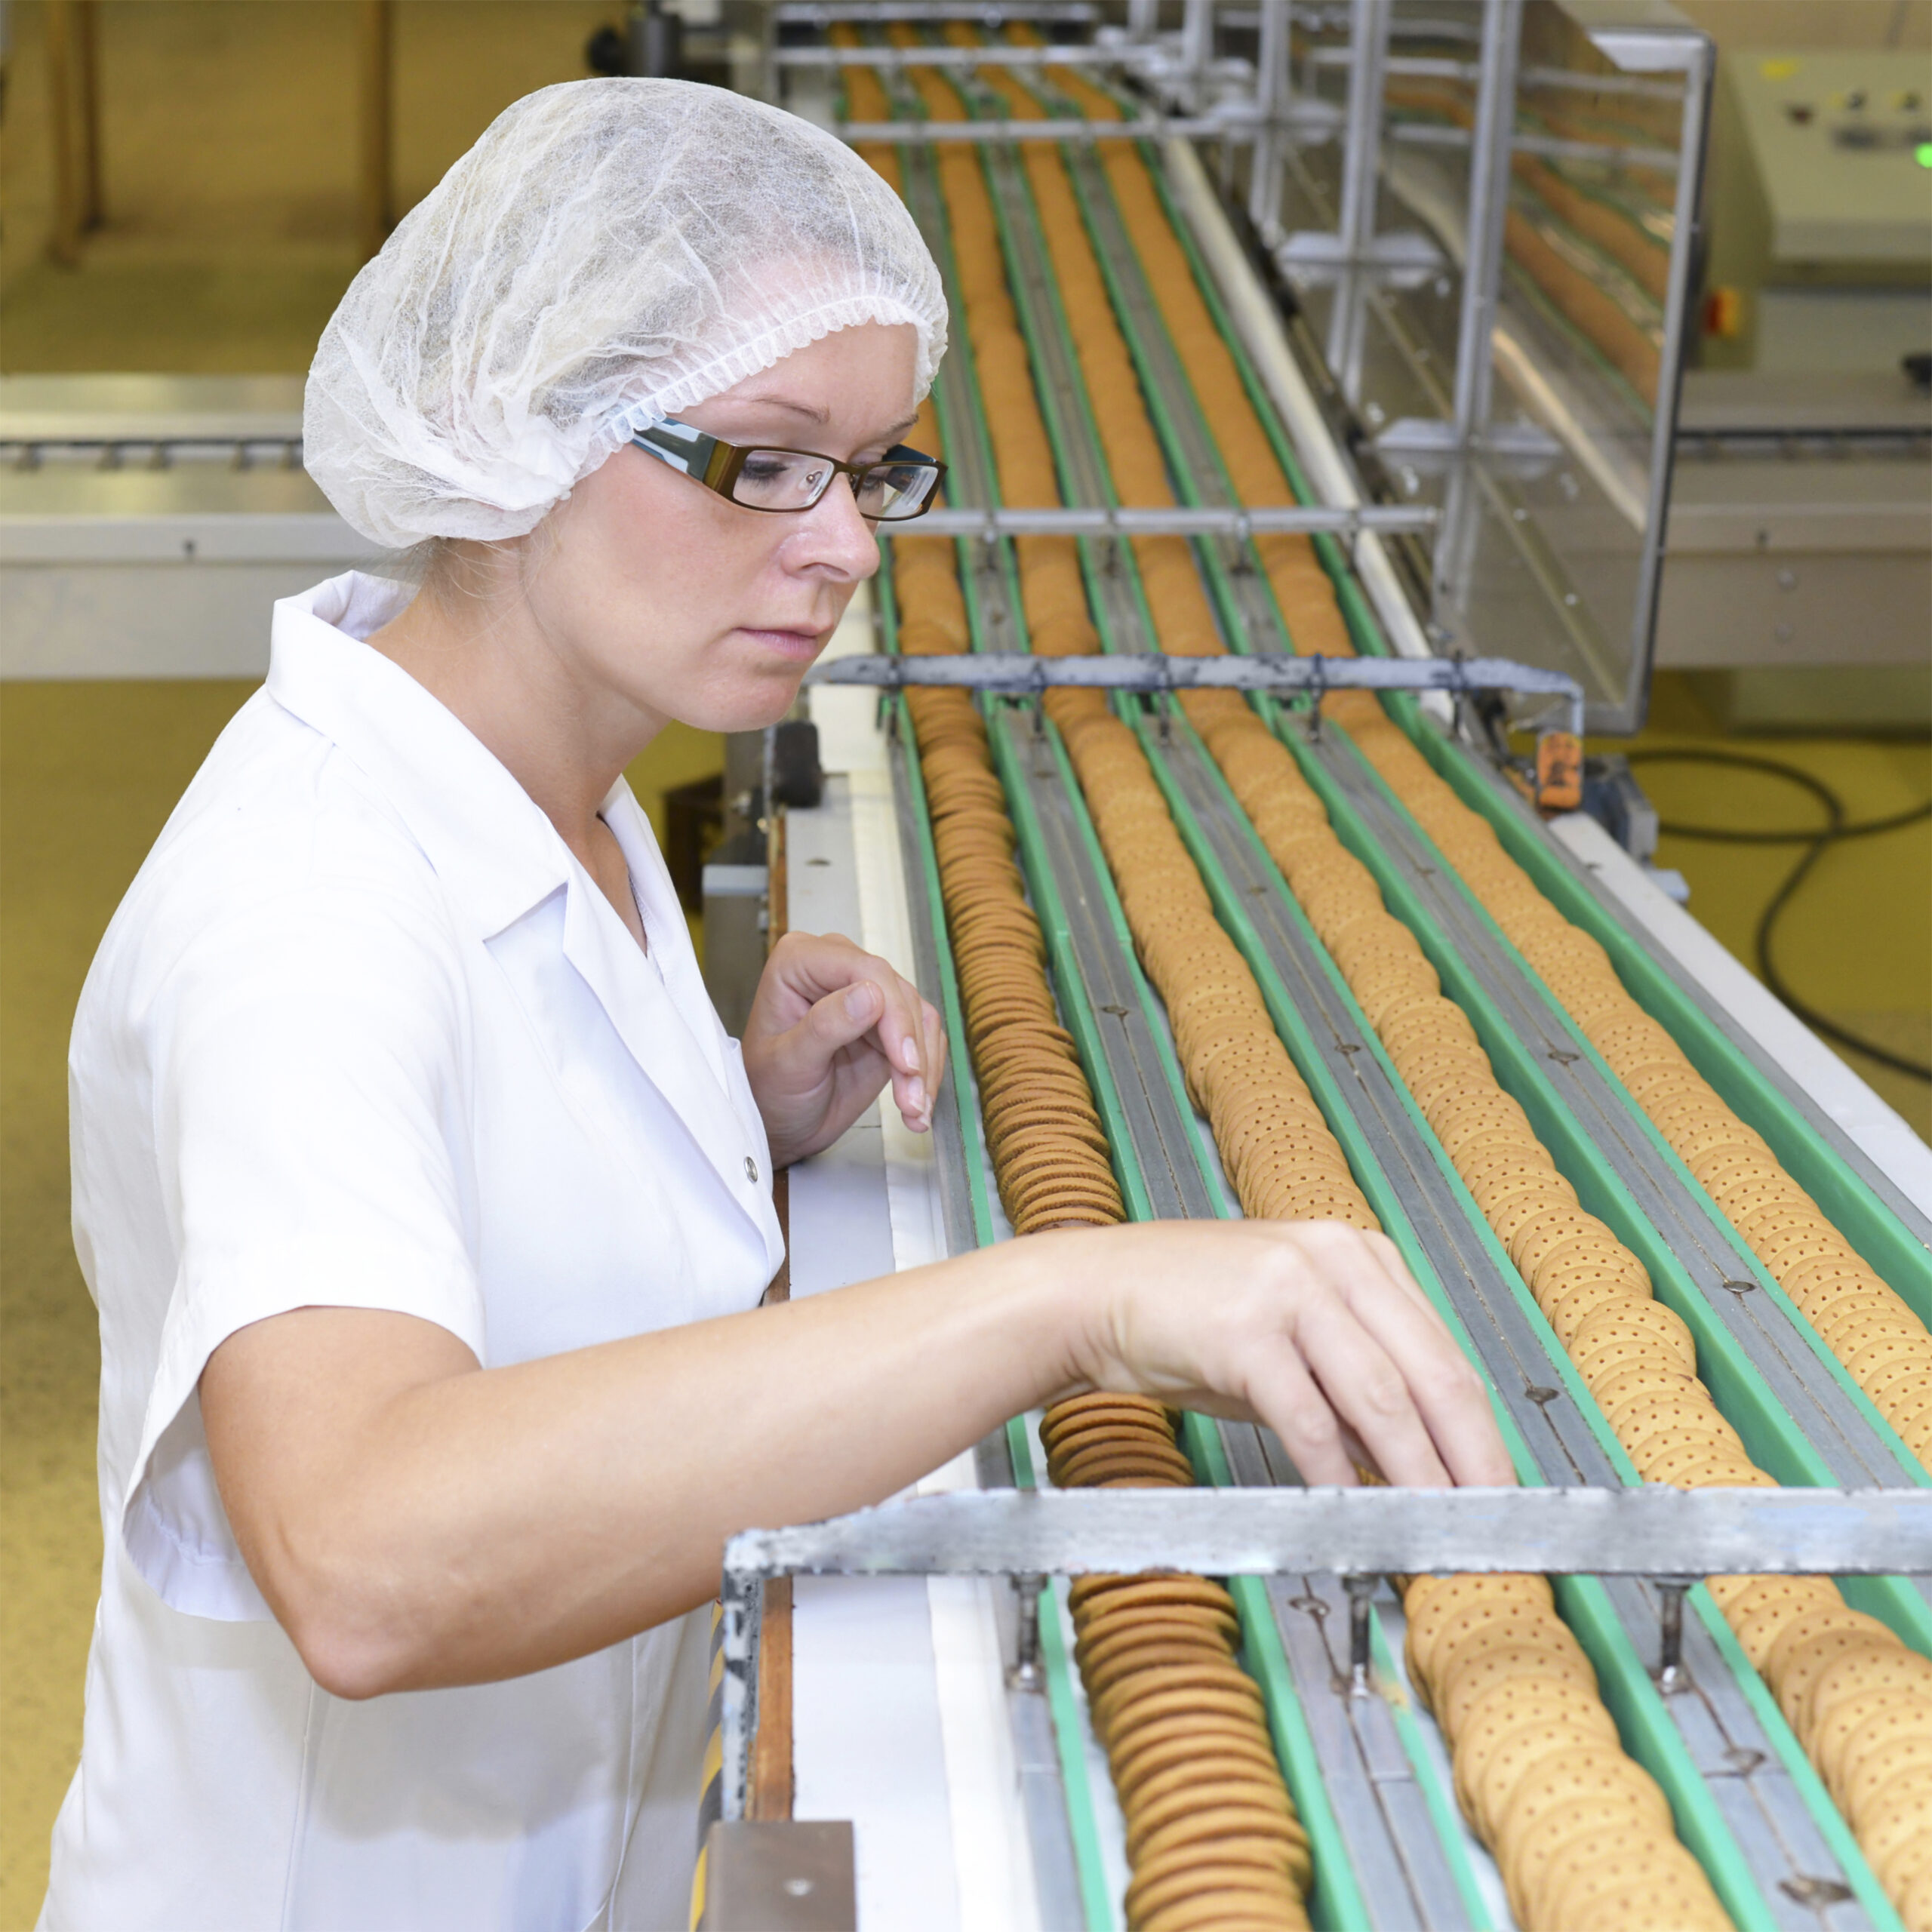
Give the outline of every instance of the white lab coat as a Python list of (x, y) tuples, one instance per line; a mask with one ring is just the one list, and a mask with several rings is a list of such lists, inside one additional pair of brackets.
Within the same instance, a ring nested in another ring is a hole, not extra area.
[(651, 959), (507, 771), (425, 689), (361, 641), (398, 608), (396, 586), (353, 573), (276, 605), (270, 678), (223, 734), (116, 913), (83, 991), (70, 1053), (75, 1238), (102, 1324), (100, 1476), (106, 1550), (80, 1767), (56, 1826), (45, 1932), (670, 1932), (685, 1924), (705, 1696), (703, 1637), (691, 1618), (567, 1665), (504, 1684), (342, 1702), (318, 1689), (254, 1588), (211, 1478), (195, 1392), (211, 1351), (245, 1324), (308, 1303), (398, 1309), (441, 1324), (493, 1367), (752, 1307), (782, 1257), (764, 1134), (739, 1058), (708, 1002), (669, 878), (636, 802), (620, 780), (603, 808), (629, 864)]

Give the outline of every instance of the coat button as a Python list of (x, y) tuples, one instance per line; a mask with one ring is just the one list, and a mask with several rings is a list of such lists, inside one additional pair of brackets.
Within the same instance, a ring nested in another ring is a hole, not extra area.
[(745, 1160), (744, 1165), (747, 1181), (755, 1185), (758, 1180), (758, 1170), (755, 1158), (748, 1155)]

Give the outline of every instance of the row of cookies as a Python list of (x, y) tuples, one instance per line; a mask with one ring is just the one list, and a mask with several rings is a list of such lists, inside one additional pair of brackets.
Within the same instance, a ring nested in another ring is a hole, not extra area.
[[(1696, 1484), (1767, 1483), (1694, 1375), (1694, 1349), (1681, 1322), (1653, 1300), (1638, 1260), (1581, 1211), (1512, 1100), (1494, 1083), (1464, 1014), (1440, 996), (1433, 972), (1410, 934), (1383, 909), (1371, 875), (1342, 848), (1287, 752), (1238, 699), (1197, 694), (1186, 703), (1475, 1195), (1647, 1479)], [(1595, 943), (1562, 921), (1505, 854), (1485, 821), (1460, 803), (1367, 694), (1341, 694), (1328, 702), (1553, 987), (1769, 1266), (1906, 1435), (1923, 1429), (1932, 1393), (1921, 1327), (1779, 1168), (1766, 1146), (1715, 1099), (1665, 1031), (1635, 1008)], [(1802, 1592), (1823, 1604), (1839, 1637), (1804, 1629), (1823, 1651), (1841, 1639), (1857, 1654), (1820, 1700), (1808, 1694), (1787, 1709), (1815, 1758), (1845, 1719), (1828, 1706), (1842, 1685), (1896, 1678), (1904, 1727), (1918, 1739), (1932, 1726), (1932, 1664), (1872, 1620), (1856, 1618), (1831, 1584), (1807, 1580)], [(1854, 1829), (1913, 1925), (1930, 1924), (1932, 1802), (1905, 1764), (1889, 1785), (1863, 1797)], [(1171, 323), (1190, 306), (1206, 317), (1198, 289), (1164, 275), (1155, 284)], [(1128, 212), (1137, 247), (1151, 251), (1171, 228), (1146, 217)], [(1201, 384), (1216, 433), (1225, 438), (1232, 398)]]
[[(1290, 1215), (1338, 1214), (1364, 1226), (1374, 1224), (1336, 1145), (1272, 1031), (1251, 976), (1221, 929), (1133, 739), (1096, 694), (1058, 691), (1051, 700), (1100, 826), (1136, 940), (1169, 1006), (1189, 1085), (1217, 1132), (1217, 1143), (1247, 1211)], [(1113, 325), (1096, 273), (1081, 274), (1073, 255), (1087, 245), (1078, 224), (1063, 221), (1048, 228), (1048, 239), (1093, 395), (1115, 393), (1094, 380), (1090, 346)], [(1648, 1870), (1633, 1879), (1654, 1888), (1658, 1871), (1668, 1872), (1670, 1894), (1614, 1900), (1651, 1906), (1657, 1924), (1674, 1924), (1687, 1897), (1695, 1923), (1723, 1923), (1700, 1870), (1669, 1836), (1666, 1820), (1663, 1843), (1650, 1849)], [(1132, 390), (1133, 412), (1118, 408), (1106, 414), (1115, 449), (1135, 435), (1152, 439)], [(1546, 1607), (1549, 1651), (1581, 1656), (1552, 1611)], [(1589, 1840), (1592, 1798), (1586, 1792), (1566, 1821)], [(1170, 588), (1158, 584), (1148, 590), (1158, 624)], [(1644, 1775), (1617, 1749), (1614, 1758), (1633, 1781)], [(1053, 206), (1035, 172), (1035, 198)], [(1488, 1590), (1478, 1580), (1464, 1580), (1481, 1596)], [(1627, 1851), (1627, 1835), (1619, 1833), (1618, 1854)], [(1162, 928), (1186, 937), (1164, 941)]]
[(1596, 1694), (1594, 1673), (1577, 1641), (1555, 1614), (1549, 1583), (1538, 1575), (1411, 1578), (1404, 1589), (1408, 1673), (1451, 1743), (1457, 1798), (1478, 1833), (1494, 1849), (1518, 1923), (1573, 1932), (1629, 1932), (1648, 1926), (1691, 1932), (1730, 1924), (1700, 1865), (1673, 1835), (1670, 1807), (1660, 1786), (1620, 1749), (1615, 1726)]
[[(1074, 1595), (1076, 1656), (1097, 1731), (1114, 1766), (1133, 1876), (1124, 1905), (1134, 1932), (1289, 1932), (1308, 1923), (1301, 1901), (1312, 1878), (1306, 1839), (1280, 1775), (1256, 1686), (1235, 1661), (1238, 1625), (1226, 1589), (1206, 1579), (1084, 1579)], [(978, 711), (964, 691), (927, 689), (909, 694), (968, 1035), (996, 1180), (1016, 1232), (1123, 1218), (1098, 1116), (1069, 1037), (1058, 1027), (1038, 934), (1013, 857), (1013, 835)], [(1176, 1486), (1194, 1479), (1167, 1411), (1142, 1397), (1100, 1394), (1054, 1404), (1041, 1423), (1051, 1480), (1063, 1486)], [(903, 537), (894, 546), (901, 648), (913, 653), (966, 648), (966, 620), (949, 543)], [(1020, 555), (1023, 594), (1030, 623), (1064, 609), (1062, 546), (1036, 545)], [(990, 213), (976, 173), (954, 169), (942, 180), (953, 232), (991, 242)], [(1017, 331), (1001, 278), (989, 303), (988, 276), (961, 276), (975, 332)], [(982, 374), (1005, 389), (1004, 420), (1038, 417), (1030, 393), (1012, 394), (1013, 365), (983, 359)], [(1003, 460), (1029, 440), (1008, 436)], [(896, 183), (896, 160), (875, 160)]]

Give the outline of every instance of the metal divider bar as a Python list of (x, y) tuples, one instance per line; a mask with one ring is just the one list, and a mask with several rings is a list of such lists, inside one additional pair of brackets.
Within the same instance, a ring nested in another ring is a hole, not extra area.
[(727, 1545), (724, 1574), (737, 1584), (783, 1574), (1067, 1576), (1186, 1572), (1216, 1576), (1264, 1576), (1324, 1570), (1345, 1576), (1512, 1573), (1694, 1579), (1708, 1574), (1873, 1574), (1899, 1568), (1932, 1575), (1932, 1494), (1915, 1490), (1823, 1492), (1758, 1489), (1463, 1487), (1439, 1490), (1324, 1487), (1253, 1489), (1062, 1489), (907, 1497), (814, 1524), (739, 1532)]

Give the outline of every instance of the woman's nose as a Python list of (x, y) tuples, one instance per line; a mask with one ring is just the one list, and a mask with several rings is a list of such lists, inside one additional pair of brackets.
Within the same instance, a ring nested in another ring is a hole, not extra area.
[(860, 513), (854, 494), (846, 478), (836, 476), (820, 501), (796, 517), (795, 528), (784, 546), (786, 564), (793, 569), (817, 566), (829, 568), (844, 580), (869, 577), (878, 568), (879, 552), (875, 527)]

